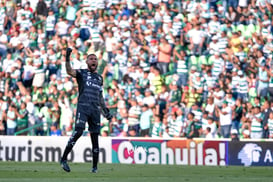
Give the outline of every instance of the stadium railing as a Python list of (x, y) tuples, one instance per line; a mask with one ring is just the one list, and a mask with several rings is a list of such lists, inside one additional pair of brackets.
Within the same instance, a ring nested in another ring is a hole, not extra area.
[[(25, 132), (31, 132), (29, 131), (34, 130), (40, 127), (44, 127), (45, 122), (44, 124), (43, 122), (38, 124), (37, 124), (22, 130), (15, 132), (14, 136), (15, 135), (16, 136), (21, 134)], [(47, 127), (46, 134), (45, 136), (49, 136), (49, 127)], [(46, 122), (47, 126), (50, 126), (49, 123), (50, 125), (49, 121), (47, 124)], [(33, 134), (30, 135), (35, 136)]]

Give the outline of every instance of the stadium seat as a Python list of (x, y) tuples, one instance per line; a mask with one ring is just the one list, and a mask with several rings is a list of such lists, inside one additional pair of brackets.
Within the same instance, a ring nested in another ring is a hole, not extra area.
[(260, 33), (260, 26), (258, 25), (255, 26), (255, 31), (256, 33)]
[(192, 65), (197, 66), (198, 66), (198, 57), (193, 55), (190, 57), (190, 66), (194, 66)]
[(166, 75), (165, 78), (165, 84), (168, 85), (172, 82), (173, 78), (172, 79), (172, 75)]
[(208, 61), (207, 60), (208, 65), (212, 65), (214, 61), (214, 56), (212, 55), (213, 56), (209, 56)]
[(204, 65), (208, 65), (207, 59), (206, 56), (203, 55), (199, 57), (199, 64), (200, 66), (204, 64)]
[(169, 65), (169, 71), (170, 73), (174, 73), (175, 71), (175, 66), (173, 62), (170, 62)]

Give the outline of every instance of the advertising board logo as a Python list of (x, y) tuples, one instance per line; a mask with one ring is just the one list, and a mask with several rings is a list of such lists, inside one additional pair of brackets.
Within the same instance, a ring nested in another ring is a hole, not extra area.
[(244, 164), (244, 166), (249, 166), (254, 162), (256, 163), (260, 161), (260, 160), (262, 149), (259, 145), (252, 143), (247, 143), (249, 144), (245, 144), (244, 146), (238, 154), (238, 159), (240, 159), (242, 164)]
[(218, 165), (225, 166), (227, 157), (227, 148), (225, 142), (215, 141), (212, 142), (188, 140), (167, 140), (169, 141), (161, 140), (127, 140), (114, 139), (112, 142), (112, 157), (113, 163), (136, 164), (160, 164), (193, 165), (201, 165), (214, 166)]

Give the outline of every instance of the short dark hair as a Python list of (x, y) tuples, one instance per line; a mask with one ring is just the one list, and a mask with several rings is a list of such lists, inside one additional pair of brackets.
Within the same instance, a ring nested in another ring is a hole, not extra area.
[(92, 54), (88, 54), (87, 58), (91, 57), (89, 56), (93, 56), (97, 57), (96, 54), (90, 53)]

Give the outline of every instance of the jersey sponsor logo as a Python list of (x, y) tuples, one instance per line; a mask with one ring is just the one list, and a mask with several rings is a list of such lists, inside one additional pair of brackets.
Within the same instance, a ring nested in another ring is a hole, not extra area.
[(87, 79), (86, 84), (87, 86), (91, 87), (95, 87), (99, 89), (101, 89), (101, 86), (91, 81), (88, 81)]

